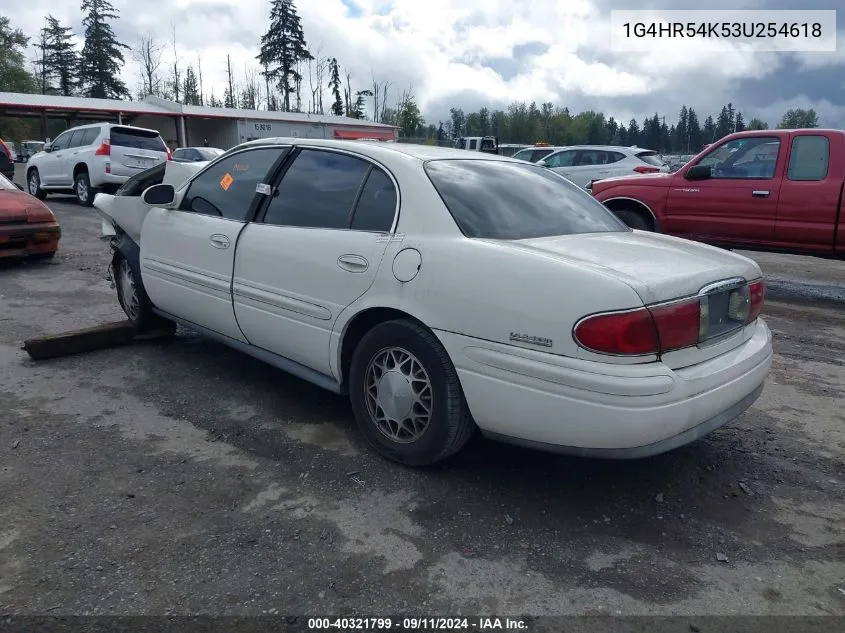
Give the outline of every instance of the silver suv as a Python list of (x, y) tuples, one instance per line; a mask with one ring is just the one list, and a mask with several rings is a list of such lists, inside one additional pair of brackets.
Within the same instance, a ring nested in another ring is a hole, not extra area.
[(93, 202), (94, 196), (99, 190), (114, 191), (133, 175), (171, 158), (171, 154), (165, 142), (156, 130), (106, 123), (78, 126), (64, 132), (29, 159), (26, 172), (27, 187), (30, 194), (42, 200), (50, 193), (62, 193), (72, 191), (81, 205), (90, 206)]

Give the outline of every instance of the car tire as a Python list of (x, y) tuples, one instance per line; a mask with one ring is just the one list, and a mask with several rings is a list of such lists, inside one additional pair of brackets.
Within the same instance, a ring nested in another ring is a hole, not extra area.
[(626, 208), (614, 211), (616, 216), (632, 229), (652, 232), (655, 230), (652, 221), (641, 212), (636, 210)]
[(172, 324), (172, 322), (156, 314), (153, 309), (153, 305), (146, 293), (139, 273), (129, 260), (120, 253), (115, 253), (112, 262), (112, 277), (117, 293), (119, 303), (128, 319), (139, 333), (143, 333), (157, 327)]
[(93, 201), (96, 191), (92, 189), (89, 176), (87, 172), (81, 172), (74, 178), (74, 193), (79, 204), (83, 206), (89, 207), (93, 205)]
[(33, 168), (27, 174), (27, 192), (40, 200), (44, 200), (47, 196), (47, 192), (42, 189), (40, 185), (40, 175), (37, 169)]
[(420, 324), (408, 318), (381, 323), (369, 331), (358, 344), (352, 357), (349, 379), (350, 399), (358, 427), (370, 445), (384, 457), (408, 466), (423, 466), (432, 464), (457, 452), (469, 441), (476, 427), (463, 394), (457, 373), (444, 347), (432, 333)]

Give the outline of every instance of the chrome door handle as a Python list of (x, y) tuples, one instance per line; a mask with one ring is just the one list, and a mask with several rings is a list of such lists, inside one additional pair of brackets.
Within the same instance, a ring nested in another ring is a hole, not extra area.
[(215, 234), (210, 236), (209, 240), (212, 246), (219, 249), (225, 249), (229, 247), (230, 241), (228, 237), (224, 235), (220, 234)]
[(768, 197), (770, 193), (769, 191), (765, 190), (756, 190), (752, 191), (752, 196), (755, 197)]
[(339, 257), (337, 261), (339, 267), (349, 272), (358, 273), (365, 272), (368, 268), (369, 264), (366, 258), (358, 255), (351, 254), (347, 254)]

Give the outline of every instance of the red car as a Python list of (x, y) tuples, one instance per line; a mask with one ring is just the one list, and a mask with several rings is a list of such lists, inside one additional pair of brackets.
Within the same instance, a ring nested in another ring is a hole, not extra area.
[(61, 234), (60, 226), (51, 210), (43, 203), (20, 189), (4, 176), (0, 174), (0, 259), (24, 257), (43, 259), (52, 257), (57, 250)]
[(675, 173), (613, 178), (593, 182), (592, 194), (632, 228), (659, 232), (731, 248), (766, 250), (845, 259), (845, 131), (818, 129), (778, 130), (736, 132), (709, 146)]

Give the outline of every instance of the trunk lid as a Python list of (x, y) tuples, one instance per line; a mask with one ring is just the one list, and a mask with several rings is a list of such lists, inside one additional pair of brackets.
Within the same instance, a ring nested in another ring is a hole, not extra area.
[[(758, 264), (748, 258), (714, 247), (674, 237), (639, 231), (630, 231), (520, 240), (509, 243), (511, 247), (578, 264), (615, 277), (630, 286), (646, 306), (686, 298), (694, 298), (704, 291), (708, 297), (699, 297), (698, 343), (693, 346), (663, 353), (660, 359), (667, 365), (675, 369), (706, 361), (742, 344), (751, 335), (740, 312), (743, 298), (734, 295), (749, 291), (744, 283), (762, 278)], [(606, 362), (618, 362), (611, 356), (605, 356)]]
[(140, 128), (115, 126), (110, 129), (110, 148), (112, 167), (112, 173), (119, 175), (133, 175), (167, 160), (167, 146), (157, 131)]
[(708, 284), (736, 277), (752, 280), (762, 276), (759, 266), (748, 258), (714, 247), (674, 237), (639, 231), (562, 236), (514, 241), (513, 246), (584, 265), (615, 276), (631, 287), (646, 305), (695, 295)]

